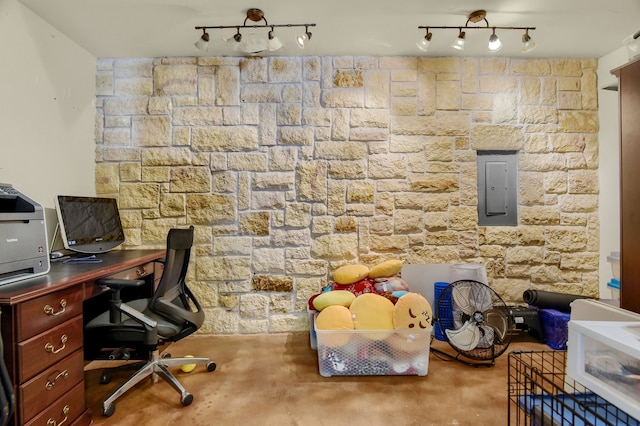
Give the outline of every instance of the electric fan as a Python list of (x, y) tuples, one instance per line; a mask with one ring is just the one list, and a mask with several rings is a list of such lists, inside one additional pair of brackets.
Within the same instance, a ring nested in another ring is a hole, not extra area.
[[(495, 364), (495, 359), (506, 351), (509, 345), (511, 338), (510, 330), (512, 323), (508, 308), (498, 294), (488, 286), (480, 282), (471, 280), (462, 280), (451, 283), (441, 292), (436, 305), (434, 324), (445, 337), (451, 347), (458, 353), (454, 356), (432, 348), (432, 351), (474, 366), (483, 365), (491, 366)], [(462, 357), (473, 361), (466, 363)]]

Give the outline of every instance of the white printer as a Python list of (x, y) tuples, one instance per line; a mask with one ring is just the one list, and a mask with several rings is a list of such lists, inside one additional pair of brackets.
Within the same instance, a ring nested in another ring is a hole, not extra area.
[(46, 223), (42, 206), (21, 193), (9, 184), (0, 183), (0, 285), (48, 273), (50, 266), (47, 244)]

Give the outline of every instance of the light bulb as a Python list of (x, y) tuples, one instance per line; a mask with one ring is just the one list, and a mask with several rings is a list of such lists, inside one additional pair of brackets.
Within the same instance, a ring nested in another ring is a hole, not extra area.
[(501, 41), (495, 33), (494, 33), (490, 36), (489, 40), (488, 47), (490, 51), (495, 52), (500, 51), (503, 46), (502, 42)]

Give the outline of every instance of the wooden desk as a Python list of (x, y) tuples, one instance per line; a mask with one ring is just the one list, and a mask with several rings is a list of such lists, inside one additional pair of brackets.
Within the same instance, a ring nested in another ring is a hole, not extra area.
[(72, 264), (52, 263), (50, 273), (41, 276), (0, 286), (1, 332), (4, 345), (4, 358), (13, 383), (17, 401), (13, 424), (20, 425), (69, 425), (87, 425), (91, 423), (91, 412), (85, 407), (84, 390), (84, 364), (83, 347), (84, 311), (96, 295), (104, 294), (106, 290), (94, 284), (97, 279), (108, 277), (143, 279), (153, 285), (157, 274), (156, 261), (165, 255), (165, 250), (119, 250), (97, 255), (103, 262), (92, 264)]

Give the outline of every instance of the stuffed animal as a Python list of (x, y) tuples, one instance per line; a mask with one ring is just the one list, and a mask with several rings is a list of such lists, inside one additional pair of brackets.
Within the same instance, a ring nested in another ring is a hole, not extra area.
[(331, 283), (331, 284), (323, 289), (323, 292), (328, 291), (344, 290), (348, 291), (352, 293), (356, 296), (367, 293), (376, 293), (374, 282), (370, 278), (365, 278), (354, 283), (343, 285), (336, 282)]
[(386, 292), (405, 291), (409, 291), (409, 287), (407, 283), (398, 276), (394, 276), (392, 277), (388, 277), (378, 278), (374, 279), (374, 285), (377, 293), (382, 294)]
[(403, 354), (410, 353), (418, 353), (428, 349), (432, 330), (432, 309), (430, 303), (420, 293), (409, 293), (399, 298), (394, 306), (393, 317), (394, 329), (397, 331), (387, 339), (387, 342), (397, 355), (397, 359), (404, 359), (408, 357)]
[(393, 314), (394, 306), (392, 302), (384, 297), (374, 293), (368, 293), (357, 296), (351, 304), (349, 309), (352, 315), (354, 323), (355, 330), (390, 330), (390, 332), (372, 333), (367, 333), (364, 337), (374, 340), (383, 340), (390, 335), (393, 328)]
[(346, 285), (355, 283), (367, 277), (369, 273), (369, 268), (364, 265), (356, 264), (351, 264), (340, 267), (334, 271), (333, 276), (335, 282), (342, 285)]
[(318, 311), (321, 311), (327, 307), (333, 305), (340, 305), (348, 308), (356, 297), (351, 291), (343, 290), (337, 290), (331, 291), (324, 292), (320, 294), (313, 298), (312, 304), (314, 309)]
[(375, 279), (378, 278), (392, 277), (400, 273), (403, 263), (401, 260), (388, 260), (379, 264), (378, 264), (371, 269), (368, 274), (369, 278)]
[(425, 297), (418, 293), (409, 293), (399, 298), (394, 307), (393, 316), (394, 329), (407, 329), (424, 330), (432, 328), (432, 324), (433, 314), (431, 305)]
[(347, 307), (339, 305), (330, 305), (323, 309), (317, 316), (315, 320), (315, 326), (316, 330), (329, 330), (346, 331), (342, 333), (328, 333), (319, 335), (319, 343), (326, 346), (333, 347), (340, 347), (345, 345), (351, 340), (352, 333), (347, 332), (354, 330), (354, 321), (351, 312)]

